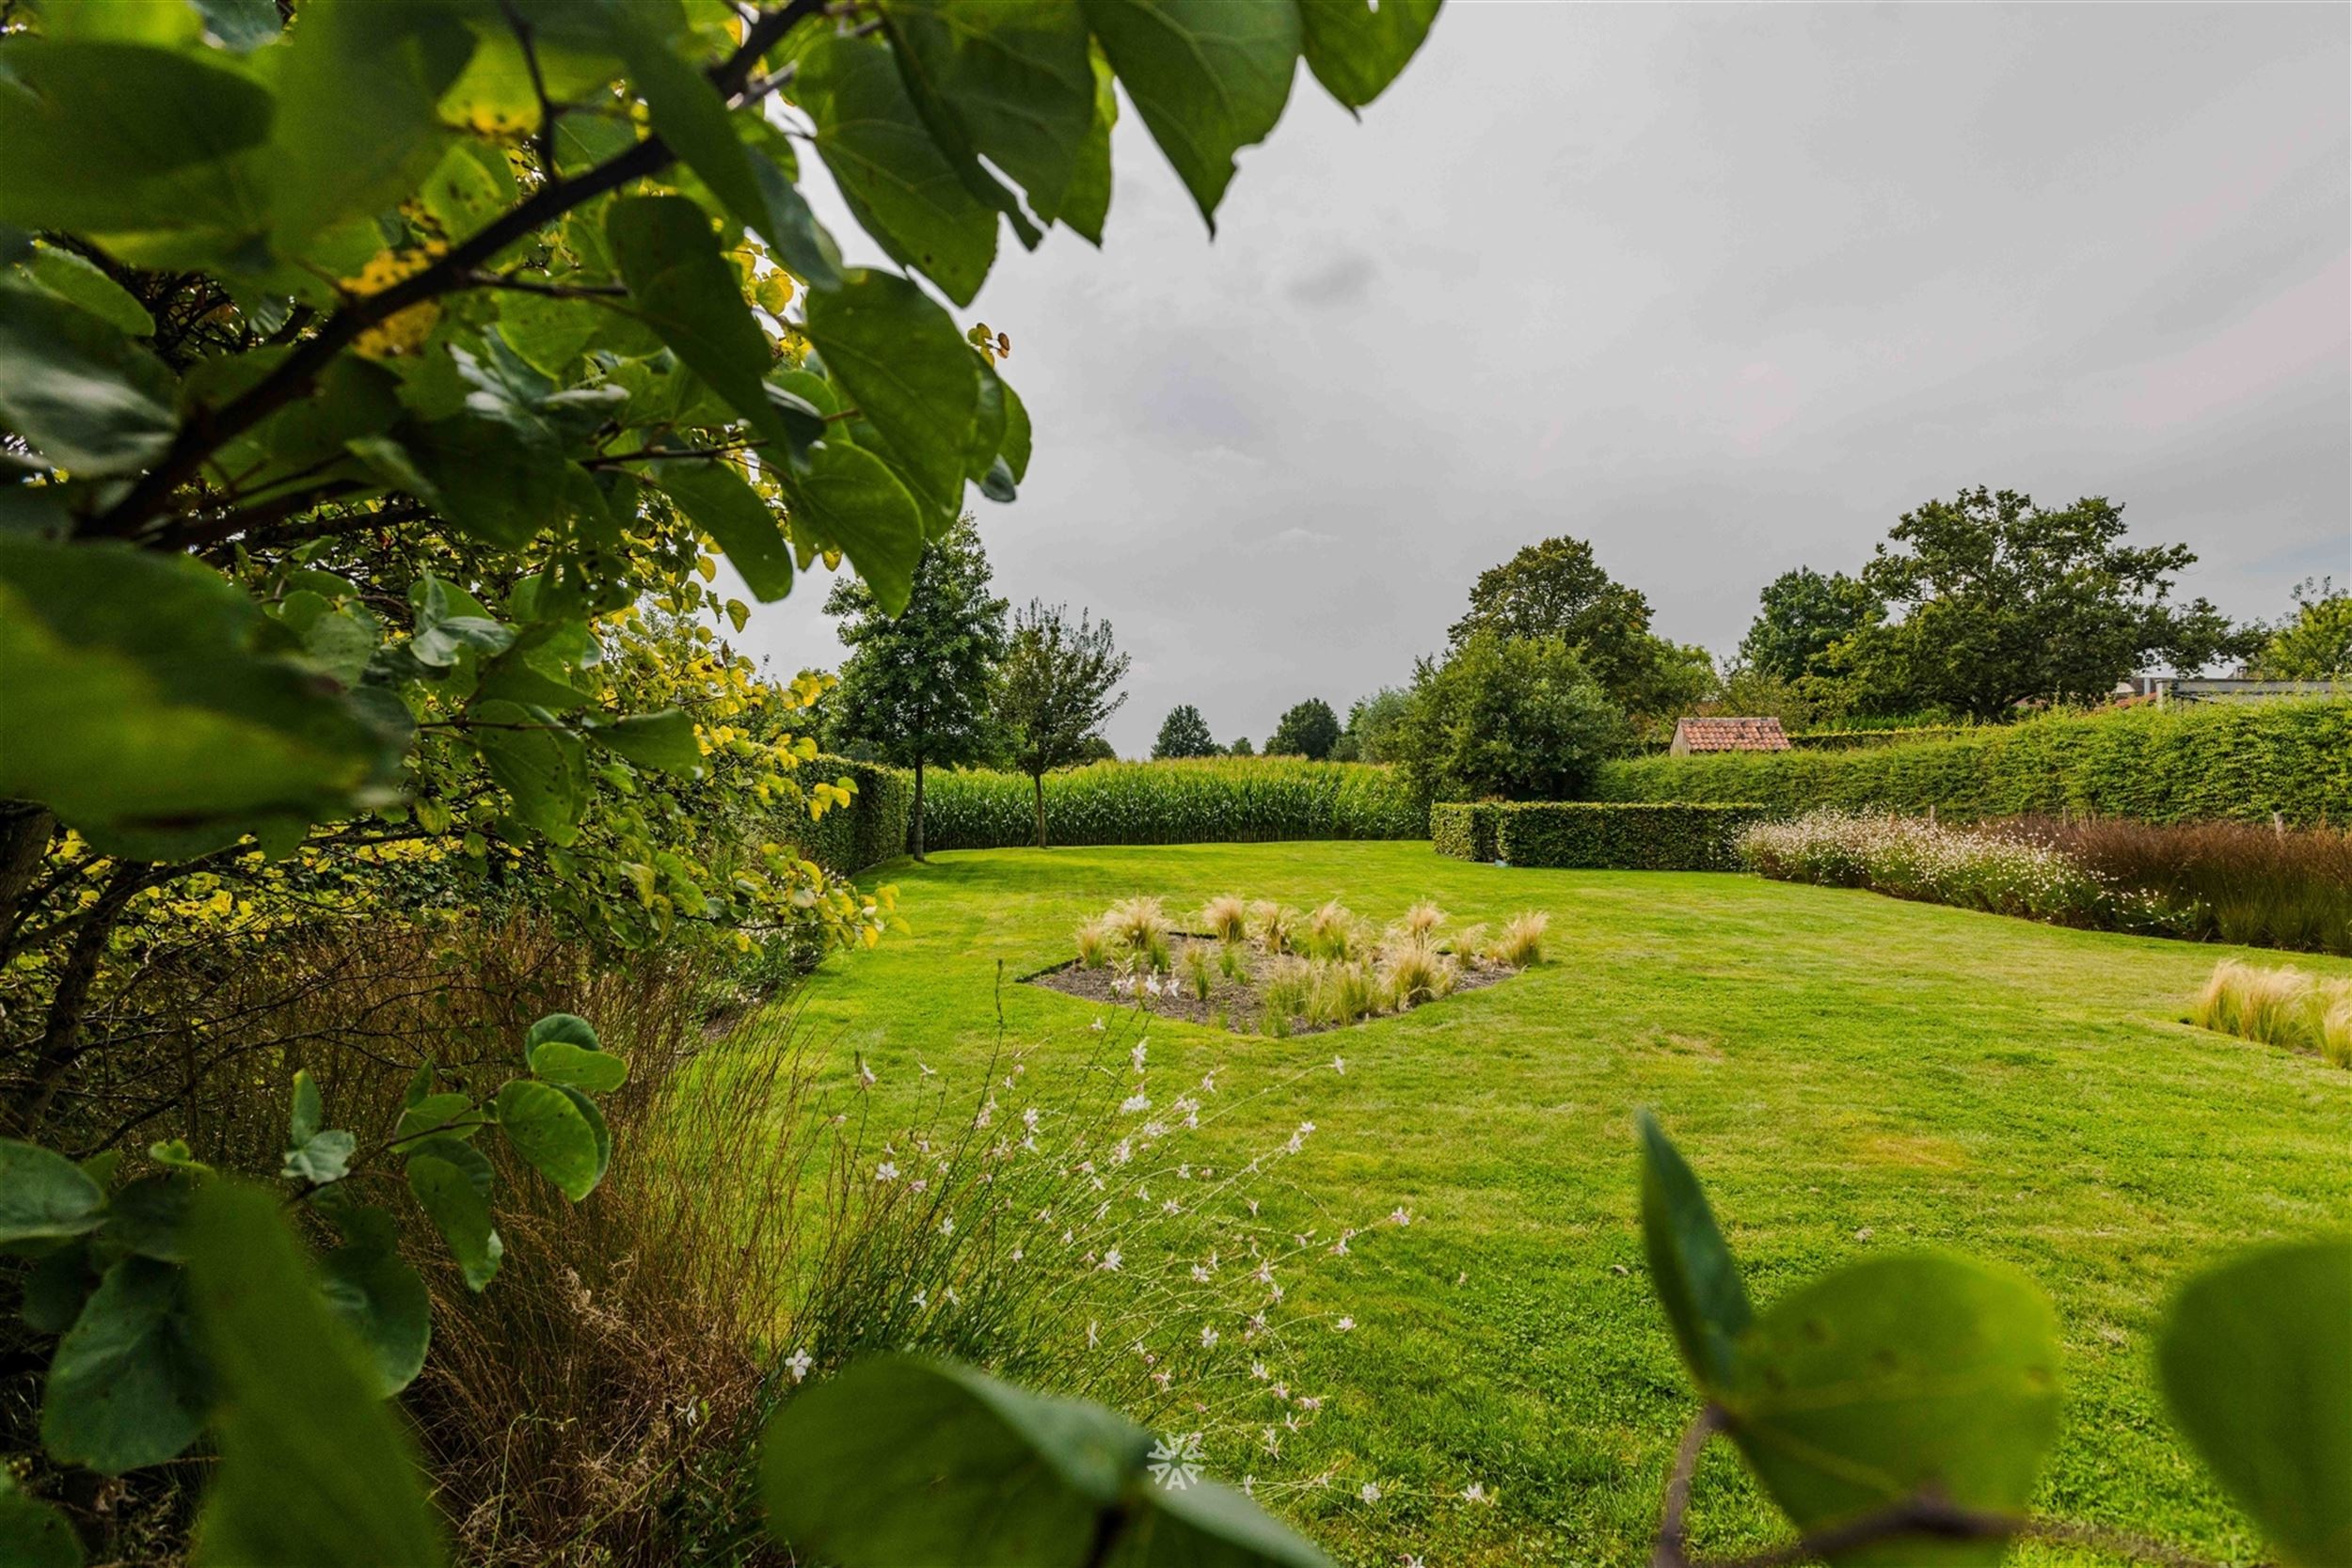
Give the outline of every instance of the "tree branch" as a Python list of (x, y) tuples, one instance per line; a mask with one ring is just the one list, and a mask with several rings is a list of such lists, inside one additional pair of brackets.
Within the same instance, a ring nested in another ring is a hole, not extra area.
[[(532, 196), (423, 269), (378, 292), (349, 301), (259, 383), (217, 409), (198, 409), (183, 423), (160, 459), (117, 502), (77, 531), (85, 538), (131, 538), (149, 536), (148, 522), (164, 508), (172, 493), (197, 474), (212, 451), (304, 393), (331, 362), (365, 331), (408, 309), (469, 285), (466, 279), (508, 247), (596, 196), (666, 168), (676, 155), (656, 133), (569, 182), (550, 180)], [(742, 90), (759, 58), (800, 22), (823, 13), (823, 0), (792, 0), (750, 26), (740, 46), (707, 75), (723, 99), (752, 101)]]

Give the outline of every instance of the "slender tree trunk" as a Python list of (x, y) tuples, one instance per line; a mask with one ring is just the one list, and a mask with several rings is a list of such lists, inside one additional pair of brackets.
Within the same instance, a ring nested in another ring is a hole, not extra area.
[(1042, 773), (1032, 774), (1035, 798), (1036, 847), (1042, 849), (1047, 847), (1045, 811), (1042, 791)]
[(918, 752), (914, 768), (914, 780), (910, 829), (910, 848), (913, 858), (919, 863), (925, 862), (924, 802), (924, 761)]
[(8, 951), (24, 914), (19, 906), (41, 864), (56, 825), (55, 816), (45, 809), (27, 801), (0, 802), (0, 956)]
[(31, 1069), (10, 1091), (8, 1121), (20, 1135), (29, 1135), (44, 1118), (69, 1070), (81, 1053), (84, 1012), (109, 938), (129, 899), (152, 882), (152, 865), (130, 861), (116, 866), (63, 958)]

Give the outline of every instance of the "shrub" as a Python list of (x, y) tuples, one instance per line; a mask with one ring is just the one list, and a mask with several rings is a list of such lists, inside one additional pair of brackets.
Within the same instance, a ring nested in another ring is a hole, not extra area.
[(1151, 895), (1137, 895), (1114, 903), (1101, 919), (1111, 942), (1130, 954), (1148, 953), (1156, 945), (1164, 945), (1169, 929), (1161, 898)]
[(1227, 895), (1210, 899), (1199, 913), (1202, 929), (1220, 942), (1230, 945), (1246, 941), (1248, 934), (1248, 906), (1239, 895)]
[(1507, 639), (1483, 629), (1469, 636), (1439, 663), (1421, 662), (1397, 739), (1401, 767), (1423, 799), (1501, 796), (1518, 799), (1554, 799), (1581, 795), (1597, 764), (1619, 749), (1628, 735), (1626, 718), (1574, 649), (1558, 639)]
[(1472, 809), (1492, 816), (1496, 858), (1515, 866), (1637, 870), (1728, 871), (1740, 864), (1735, 847), (1739, 832), (1762, 816), (1761, 808), (1744, 804), (1700, 804), (1550, 802), (1487, 804)]
[(1429, 817), (1430, 832), (1436, 852), (1474, 862), (1490, 863), (1498, 858), (1495, 837), (1496, 816), (1490, 804), (1462, 802), (1438, 802), (1431, 806)]
[(1851, 751), (1648, 757), (1610, 762), (1595, 774), (1592, 795), (1606, 800), (1756, 801), (1790, 816), (1817, 807), (1924, 813), (1968, 820), (2031, 815), (2115, 817), (2164, 823), (2218, 820), (2268, 822), (2274, 813), (2295, 826), (2352, 823), (2352, 700), (2337, 699), (2148, 706), (1979, 728), (1957, 738)]
[(2264, 968), (2227, 958), (2218, 964), (2191, 1007), (2189, 1021), (2201, 1027), (2316, 1053), (2334, 1066), (2352, 1069), (2352, 978), (2322, 979), (2294, 968)]
[(1488, 950), (1488, 956), (1496, 962), (1507, 967), (1522, 968), (1542, 962), (1543, 939), (1548, 930), (1549, 916), (1544, 911), (1527, 911), (1511, 917)]
[(1311, 967), (1308, 1016), (1317, 1023), (1339, 1026), (1350, 1024), (1380, 1008), (1381, 989), (1372, 965), (1362, 959), (1341, 957), (1315, 959)]
[(807, 859), (833, 874), (848, 876), (905, 853), (913, 793), (910, 775), (881, 764), (821, 753), (804, 766), (799, 775), (804, 783), (846, 783), (852, 792), (849, 806), (836, 806), (812, 822), (800, 811), (788, 815), (788, 836)]
[(1107, 961), (1108, 935), (1103, 919), (1097, 916), (1083, 923), (1073, 932), (1077, 959), (1081, 966), (1088, 969), (1101, 968)]
[[(1265, 758), (1223, 757), (1141, 763), (1106, 762), (1048, 773), (1043, 782), (1049, 842), (1073, 846), (1351, 839), (1420, 839), (1429, 832), (1425, 803), (1394, 769), (1380, 766)], [(927, 791), (927, 834), (932, 850), (1026, 846), (1036, 837), (1029, 781), (1024, 774), (963, 769), (931, 774)]]

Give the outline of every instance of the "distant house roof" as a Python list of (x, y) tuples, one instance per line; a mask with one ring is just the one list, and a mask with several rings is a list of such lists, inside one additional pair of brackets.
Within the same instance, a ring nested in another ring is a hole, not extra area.
[(1678, 719), (1670, 750), (1675, 755), (1700, 752), (1782, 751), (1791, 748), (1779, 718), (1707, 717)]

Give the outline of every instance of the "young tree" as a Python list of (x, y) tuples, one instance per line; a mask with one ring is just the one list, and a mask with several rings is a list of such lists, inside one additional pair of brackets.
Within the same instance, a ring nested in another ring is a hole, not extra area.
[(1890, 606), (1895, 617), (1851, 635), (1836, 657), (1882, 706), (1934, 704), (1980, 720), (1999, 720), (2028, 700), (2066, 703), (2104, 699), (2122, 677), (2153, 661), (2192, 673), (2223, 656), (2250, 654), (2260, 634), (2238, 631), (2204, 598), (2170, 603), (2175, 575), (2197, 560), (2185, 546), (2127, 546), (2122, 505), (2100, 497), (2084, 497), (2064, 509), (2042, 510), (2026, 494), (1979, 488), (1903, 515), (1863, 574), (1863, 583)]
[(2352, 594), (2334, 592), (2331, 578), (2307, 579), (2291, 592), (2296, 610), (2269, 628), (2267, 639), (2249, 662), (2248, 673), (2256, 677), (2279, 680), (2352, 679)]
[(1628, 728), (1625, 717), (1574, 650), (1559, 638), (1511, 638), (1476, 630), (1441, 660), (1420, 660), (1399, 739), (1403, 769), (1418, 790), (1431, 800), (1564, 800), (1577, 797), (1599, 763), (1621, 747)]
[(1283, 714), (1263, 746), (1266, 755), (1297, 755), (1312, 760), (1327, 759), (1342, 732), (1338, 718), (1327, 703), (1312, 697), (1295, 705)]
[(1830, 673), (1832, 668), (1825, 657), (1832, 647), (1885, 618), (1885, 603), (1860, 579), (1837, 572), (1826, 576), (1809, 567), (1801, 567), (1773, 579), (1761, 593), (1759, 612), (1739, 648), (1739, 663), (1756, 673), (1786, 682)]
[(1048, 847), (1041, 779), (1048, 770), (1085, 758), (1089, 741), (1099, 741), (1098, 729), (1126, 700), (1115, 689), (1129, 669), (1129, 657), (1116, 651), (1110, 622), (1094, 623), (1085, 611), (1074, 625), (1067, 619), (1066, 608), (1034, 600), (1015, 616), (1009, 646), (997, 673), (993, 706), (1016, 766), (1033, 779), (1038, 848)]
[(837, 635), (852, 650), (842, 667), (831, 718), (834, 733), (864, 745), (878, 758), (913, 770), (914, 788), (909, 825), (909, 850), (916, 861), (925, 860), (924, 805), (926, 766), (978, 761), (988, 753), (992, 734), (988, 699), (993, 668), (1005, 652), (1007, 601), (991, 594), (991, 568), (973, 519), (968, 513), (942, 537), (927, 546), (916, 565), (906, 609), (895, 618), (886, 614), (861, 578), (837, 581), (825, 604), (826, 612), (843, 618)]
[(1251, 742), (1247, 736), (1236, 737), (1228, 750), (1228, 754), (1239, 757), (1248, 757), (1256, 754)]
[(1194, 705), (1184, 704), (1174, 707), (1164, 721), (1152, 752), (1154, 760), (1218, 755), (1220, 750), (1200, 713)]

